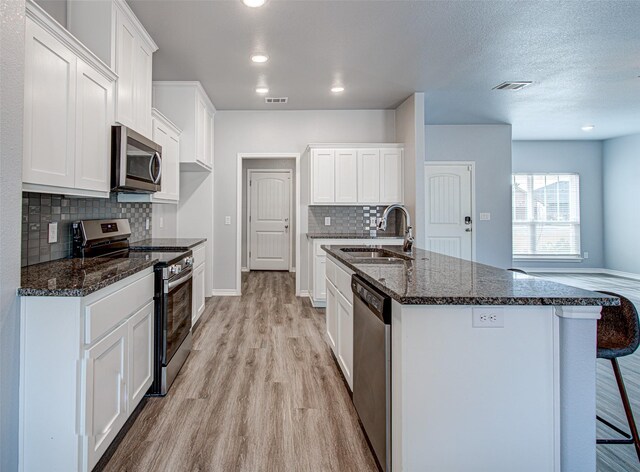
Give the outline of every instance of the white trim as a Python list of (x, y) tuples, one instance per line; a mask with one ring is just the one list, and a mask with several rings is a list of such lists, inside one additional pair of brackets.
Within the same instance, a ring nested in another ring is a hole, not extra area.
[(240, 292), (234, 289), (213, 289), (212, 294), (212, 296), (240, 296), (241, 294)]
[(555, 312), (557, 317), (569, 319), (591, 319), (596, 320), (601, 318), (601, 306), (554, 306)]
[(602, 268), (556, 268), (558, 267), (550, 268), (534, 268), (520, 267), (530, 274), (541, 273), (558, 273), (573, 274), (571, 273), (580, 274), (605, 274), (640, 281), (640, 274), (638, 274)]
[(241, 270), (241, 272), (245, 273), (250, 272), (250, 269), (247, 267), (242, 267)]
[[(478, 216), (476, 221), (476, 182), (475, 161), (425, 161), (424, 168), (424, 180), (423, 184), (426, 190), (427, 181), (426, 183), (427, 167), (430, 166), (469, 166), (471, 174), (471, 210), (474, 220), (472, 223), (472, 238), (471, 261), (476, 261), (477, 256), (476, 245), (477, 223), (480, 221)], [(425, 223), (425, 227), (421, 229), (425, 237), (424, 241), (426, 245), (426, 220)], [(425, 190), (425, 212), (428, 197)]]
[(396, 148), (403, 148), (405, 145), (402, 143), (311, 143), (307, 145), (306, 150), (315, 149), (329, 149), (338, 148), (342, 149), (349, 148), (359, 148), (363, 149), (372, 148), (391, 149)]
[[(242, 266), (241, 262), (242, 248), (242, 199), (243, 183), (242, 167), (243, 159), (295, 159), (295, 173), (296, 179), (295, 200), (296, 222), (296, 232), (295, 236), (296, 240), (295, 266), (299, 267), (301, 258), (300, 251), (300, 211), (301, 206), (300, 193), (300, 153), (293, 153), (288, 152), (284, 153), (237, 153), (236, 190), (236, 252), (236, 289), (237, 295), (241, 295), (241, 274)], [(296, 270), (296, 296), (300, 296), (300, 273)]]
[(151, 86), (175, 87), (194, 87), (200, 92), (207, 103), (212, 109), (215, 115), (217, 111), (213, 103), (204, 89), (200, 81), (153, 81)]
[(155, 42), (149, 34), (144, 26), (139, 19), (131, 9), (125, 0), (114, 0), (116, 5), (128, 18), (141, 35), (143, 40), (144, 40), (152, 51), (151, 52), (153, 53), (159, 49)]
[(301, 290), (298, 295), (300, 297), (309, 297), (309, 295), (310, 295), (308, 290)]
[[(247, 180), (251, 182), (251, 177), (252, 173), (287, 173), (289, 176), (289, 226), (290, 228), (293, 218), (294, 196), (293, 192), (292, 169), (247, 169)], [(249, 219), (247, 225), (247, 242), (246, 253), (247, 267), (251, 269), (250, 251), (251, 247), (251, 195), (250, 186), (247, 186), (247, 208)], [(293, 232), (289, 230), (289, 272), (295, 272), (293, 265), (295, 256), (293, 253)]]

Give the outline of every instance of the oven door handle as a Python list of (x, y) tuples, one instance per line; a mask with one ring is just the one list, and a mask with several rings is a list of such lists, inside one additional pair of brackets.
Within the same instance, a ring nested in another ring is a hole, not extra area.
[(179, 278), (178, 280), (172, 281), (169, 282), (167, 287), (169, 291), (170, 290), (190, 279), (192, 278), (192, 272), (190, 269), (188, 274), (184, 276)]

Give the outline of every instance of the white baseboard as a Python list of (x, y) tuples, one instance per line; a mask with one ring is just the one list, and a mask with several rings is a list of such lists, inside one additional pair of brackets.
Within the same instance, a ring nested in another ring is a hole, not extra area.
[(214, 289), (212, 293), (212, 296), (240, 296), (241, 294), (238, 290), (232, 289)]
[(250, 272), (250, 269), (247, 267), (242, 267), (241, 270), (243, 272)]
[(291, 267), (289, 270), (290, 273), (294, 273), (296, 272), (296, 268), (295, 267)]
[(299, 297), (309, 297), (309, 291), (307, 290), (302, 290), (296, 295)]
[(573, 273), (578, 274), (583, 273), (600, 274), (604, 274), (636, 280), (640, 280), (640, 274), (633, 273), (602, 268), (525, 268), (526, 272), (534, 274), (537, 273), (564, 273), (569, 274)]

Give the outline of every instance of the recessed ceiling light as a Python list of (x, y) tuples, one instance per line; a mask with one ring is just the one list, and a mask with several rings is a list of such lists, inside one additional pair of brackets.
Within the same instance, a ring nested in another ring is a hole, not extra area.
[(249, 7), (254, 8), (260, 7), (264, 5), (266, 2), (266, 0), (242, 0), (243, 4)]
[(345, 90), (344, 87), (340, 86), (336, 86), (331, 88), (331, 92), (336, 93), (340, 93), (344, 91)]
[(595, 129), (595, 125), (589, 124), (590, 125), (585, 125), (581, 127), (581, 130), (585, 132), (590, 132), (594, 130)]
[(253, 54), (251, 57), (252, 62), (257, 63), (264, 63), (268, 61), (269, 60), (269, 56), (265, 54), (259, 53), (261, 54)]
[(269, 92), (269, 89), (266, 87), (260, 87), (256, 88), (256, 93), (261, 94), (265, 94)]

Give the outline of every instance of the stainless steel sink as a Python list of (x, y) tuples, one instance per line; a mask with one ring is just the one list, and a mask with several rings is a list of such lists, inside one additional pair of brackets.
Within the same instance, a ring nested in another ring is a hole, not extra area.
[(388, 262), (399, 262), (413, 260), (413, 258), (384, 249), (372, 248), (353, 247), (355, 248), (342, 248), (341, 251), (349, 254), (349, 256), (361, 260)]

